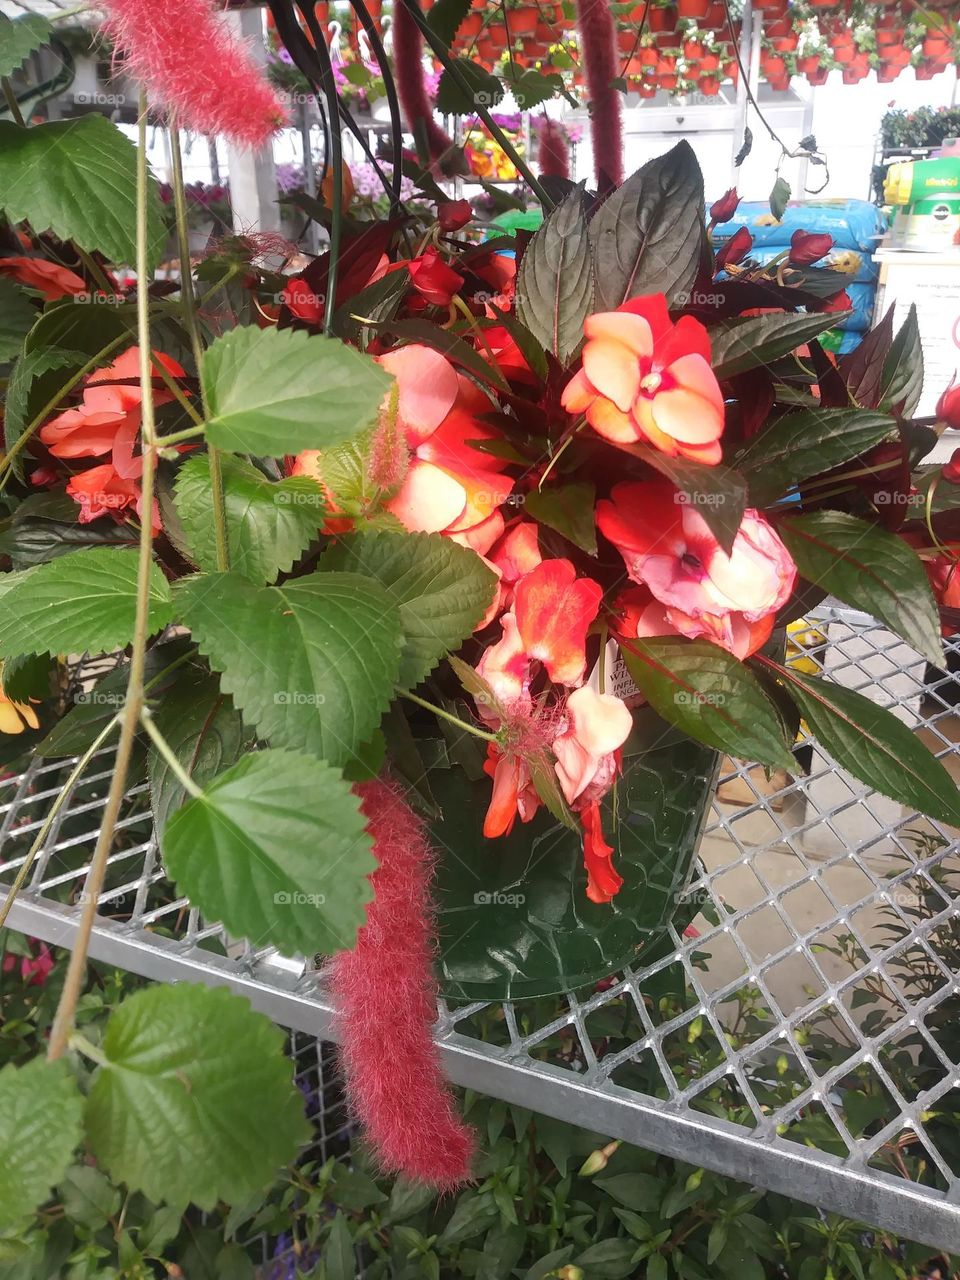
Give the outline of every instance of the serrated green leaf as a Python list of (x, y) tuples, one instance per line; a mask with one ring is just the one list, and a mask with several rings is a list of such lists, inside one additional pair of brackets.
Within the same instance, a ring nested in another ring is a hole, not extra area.
[(287, 582), (280, 587), (257, 587), (236, 574), (203, 575), (183, 580), (176, 588), (176, 606), (212, 666), (222, 673), (221, 688), (233, 698), (245, 721), (274, 746), (304, 750), (341, 767), (349, 762), (372, 735), (395, 690), (402, 637), (399, 612), (383, 587), (372, 579), (351, 573), (324, 572)]
[(8, 77), (22, 66), (30, 54), (39, 49), (48, 42), (52, 33), (52, 27), (48, 19), (39, 14), (27, 13), (13, 19), (0, 14), (0, 77)]
[(436, 109), (445, 114), (462, 115), (473, 115), (478, 105), (490, 108), (495, 106), (502, 100), (504, 93), (502, 82), (484, 67), (460, 56), (451, 62), (466, 86), (462, 88), (448, 68), (443, 71), (437, 89), (435, 103)]
[(446, 49), (453, 43), (460, 25), (471, 9), (471, 0), (437, 0), (425, 15), (430, 28), (434, 34), (443, 44)]
[[(114, 264), (133, 263), (136, 258), (136, 152), (133, 143), (104, 116), (94, 113), (69, 120), (49, 122), (24, 128), (8, 121), (0, 121), (0, 206), (11, 223), (28, 221), (36, 233), (51, 231), (62, 240), (71, 240), (89, 252), (100, 251)], [(147, 204), (149, 260), (151, 267), (158, 262), (166, 236), (156, 184), (150, 177)]]
[[(252, 745), (252, 736), (228, 697), (222, 694), (216, 677), (196, 666), (180, 669), (167, 685), (158, 701), (154, 717), (156, 725), (183, 768), (197, 785), (204, 786), (236, 761), (244, 747)], [(148, 756), (148, 774), (151, 792), (151, 804), (157, 829), (162, 832), (171, 814), (186, 800), (186, 790), (163, 758), (151, 744)]]
[(461, 547), (439, 534), (362, 533), (342, 538), (325, 553), (320, 568), (352, 572), (373, 578), (381, 584), (399, 612), (404, 641), (400, 664), (399, 687), (415, 688), (448, 652), (455, 650), (483, 618), (496, 592), (496, 577), (472, 550)]
[(563, 92), (564, 86), (562, 77), (556, 73), (544, 73), (531, 67), (519, 70), (519, 74), (511, 74), (513, 68), (517, 68), (518, 64), (508, 64), (505, 73), (505, 77), (511, 85), (511, 93), (521, 111), (530, 111), (537, 106), (552, 99)]
[[(279, 573), (289, 571), (317, 533), (323, 520), (324, 504), (322, 488), (309, 477), (289, 477), (273, 483), (247, 460), (227, 454), (222, 459), (222, 467), (229, 561), (230, 568), (259, 584), (273, 582)], [(216, 571), (217, 563), (209, 462), (209, 455), (203, 454), (188, 459), (179, 469), (175, 483), (176, 508), (194, 562), (203, 570)]]
[(324, 449), (356, 437), (373, 424), (393, 379), (375, 361), (334, 338), (310, 335), (301, 331), (240, 326), (220, 337), (203, 353), (201, 377), (208, 414), (206, 437), (210, 443), (230, 451), (274, 457), (308, 448)]
[(747, 478), (752, 502), (760, 507), (781, 496), (792, 486), (859, 456), (897, 430), (894, 418), (869, 410), (830, 408), (806, 410), (785, 415), (752, 438), (736, 457), (735, 465)]
[(110, 1018), (100, 1047), (107, 1063), (96, 1071), (87, 1100), (86, 1123), (89, 1146), (109, 1175), (158, 1202), (193, 1203), (210, 1211), (219, 1200), (236, 1203), (273, 1181), (280, 1167), (290, 1162), (311, 1133), (303, 1114), (303, 1099), (293, 1082), (291, 1065), (284, 1052), (284, 1033), (265, 1016), (253, 1011), (247, 1001), (222, 988), (185, 984), (151, 986), (125, 999)]
[(596, 282), (596, 311), (613, 310), (626, 300), (647, 293), (664, 293), (670, 305), (681, 304), (697, 276), (703, 232), (703, 178), (694, 152), (685, 140), (665, 154), (645, 164), (602, 204), (590, 223)]
[(524, 506), (525, 514), (562, 534), (577, 546), (591, 555), (595, 555), (597, 551), (596, 526), (594, 521), (595, 487), (588, 483), (575, 483), (531, 491), (527, 496)]
[(790, 767), (793, 761), (783, 740), (780, 721), (775, 708), (754, 676), (732, 654), (708, 641), (666, 636), (626, 641), (620, 650), (631, 675), (657, 714), (697, 740), (737, 757), (773, 766)]
[(901, 720), (860, 693), (821, 678), (810, 677), (767, 661), (765, 665), (777, 673), (819, 742), (843, 768), (882, 795), (929, 816), (960, 827), (960, 792), (955, 781)]
[(160, 836), (166, 867), (180, 889), (207, 918), (220, 920), (231, 934), (248, 938), (255, 946), (273, 945), (284, 955), (321, 951), (329, 953), (351, 947), (364, 917), (364, 905), (373, 897), (368, 875), (377, 868), (358, 800), (339, 771), (309, 756), (281, 750), (264, 750), (246, 755), (170, 816)]
[(769, 364), (792, 352), (838, 322), (837, 314), (780, 313), (725, 321), (710, 329), (713, 371), (718, 379), (728, 378), (764, 364)]
[(75, 1078), (63, 1061), (50, 1062), (37, 1058), (20, 1067), (9, 1064), (0, 1071), (0, 1147), (4, 1154), (0, 1167), (0, 1229), (12, 1227), (27, 1219), (61, 1178), (82, 1138), (82, 1099)]
[(35, 321), (38, 313), (35, 305), (25, 291), (12, 280), (4, 276), (0, 276), (0, 362), (12, 361), (21, 353), (24, 339)]
[(566, 366), (579, 350), (584, 340), (584, 321), (593, 309), (594, 279), (589, 230), (584, 209), (583, 188), (578, 188), (552, 210), (525, 249), (518, 274), (516, 303), (517, 317), (562, 365)]
[(879, 390), (879, 403), (894, 410), (904, 417), (909, 417), (914, 411), (919, 400), (923, 384), (923, 351), (921, 346), (916, 304), (911, 302), (907, 317), (895, 336), (884, 361)]
[(939, 616), (929, 581), (917, 553), (899, 537), (844, 512), (822, 511), (783, 520), (778, 529), (802, 576), (847, 604), (875, 616), (934, 664), (942, 662)]
[[(16, 575), (4, 595), (3, 615), (0, 619), (0, 658), (35, 653), (66, 653), (101, 652), (125, 645), (133, 638), (136, 611), (137, 551), (123, 548), (93, 548), (72, 552)], [(156, 564), (151, 565), (147, 632), (151, 635), (167, 624), (173, 616), (172, 599), (169, 584)]]
[(769, 206), (772, 215), (779, 223), (782, 219), (791, 195), (791, 186), (785, 179), (778, 175), (771, 190), (769, 198)]
[(65, 1214), (75, 1222), (96, 1230), (102, 1227), (119, 1210), (121, 1202), (120, 1192), (115, 1188), (100, 1170), (88, 1165), (77, 1165), (69, 1168), (58, 1189)]

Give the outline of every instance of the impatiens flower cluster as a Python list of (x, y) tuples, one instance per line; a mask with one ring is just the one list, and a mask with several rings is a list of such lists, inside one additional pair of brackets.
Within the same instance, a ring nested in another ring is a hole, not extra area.
[[(134, 453), (134, 445), (140, 430), (142, 395), (139, 380), (139, 347), (130, 347), (111, 364), (92, 373), (85, 381), (80, 405), (63, 411), (40, 428), (40, 438), (53, 457), (66, 461), (109, 456), (109, 460), (72, 476), (67, 485), (67, 493), (80, 505), (79, 522), (87, 523), (107, 514), (119, 517), (131, 507), (141, 516), (139, 479), (142, 474), (143, 457)], [(154, 359), (174, 377), (183, 377), (184, 371), (178, 363), (162, 353), (154, 353)], [(160, 405), (171, 402), (175, 397), (165, 387), (156, 386), (153, 393), (154, 403)], [(160, 528), (159, 511), (155, 503), (152, 520), (155, 533)]]
[(20, 283), (41, 293), (45, 301), (55, 301), (68, 296), (81, 296), (87, 292), (87, 284), (79, 275), (60, 265), (41, 258), (19, 256), (0, 258), (0, 274), (16, 280)]
[(687, 316), (672, 324), (663, 294), (634, 298), (613, 312), (595, 314), (586, 319), (583, 366), (563, 391), (563, 407), (572, 414), (585, 414), (588, 423), (599, 434), (616, 443), (648, 443), (666, 454), (681, 456), (709, 464), (719, 463), (721, 455), (720, 439), (724, 426), (724, 400), (710, 364), (710, 340), (704, 325)]
[(674, 634), (711, 640), (743, 659), (769, 639), (776, 613), (791, 595), (797, 572), (787, 549), (768, 521), (757, 510), (746, 510), (730, 554), (725, 553), (698, 511), (665, 479), (619, 483), (597, 509), (598, 528), (621, 552), (629, 578), (645, 590), (621, 597), (624, 634), (635, 636)]

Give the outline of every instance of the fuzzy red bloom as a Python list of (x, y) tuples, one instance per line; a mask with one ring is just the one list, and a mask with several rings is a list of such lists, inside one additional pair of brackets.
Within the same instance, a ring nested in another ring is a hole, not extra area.
[(750, 251), (753, 245), (753, 238), (746, 227), (741, 227), (716, 253), (715, 264), (717, 270), (723, 270), (730, 264), (736, 264), (742, 261)]
[(830, 235), (823, 233), (808, 233), (799, 229), (791, 237), (789, 256), (789, 262), (795, 266), (806, 266), (814, 263), (826, 255), (833, 248), (833, 240)]
[(422, 135), (425, 139), (429, 156), (435, 162), (454, 150), (452, 141), (434, 119), (433, 108), (426, 89), (423, 61), (423, 38), (415, 21), (401, 0), (394, 6), (392, 24), (394, 73), (399, 97), (408, 127), (415, 137)]
[(710, 206), (709, 213), (711, 221), (715, 223), (723, 223), (729, 221), (736, 211), (740, 202), (740, 198), (736, 188), (731, 188), (717, 201)]
[(211, 0), (165, 0), (160, 5), (150, 0), (104, 0), (100, 7), (106, 12), (105, 33), (113, 40), (130, 76), (142, 83), (153, 106), (162, 108), (183, 127), (210, 135), (224, 134), (242, 146), (261, 147), (287, 118), (279, 99), (245, 45), (235, 37)]
[(594, 168), (599, 192), (603, 194), (612, 186), (617, 188), (623, 181), (622, 99), (615, 82), (619, 74), (615, 23), (608, 0), (576, 0), (577, 24), (580, 35), (583, 63), (590, 103), (590, 118)]
[(431, 1031), (436, 1015), (436, 987), (432, 965), (435, 941), (431, 918), (430, 885), (434, 857), (421, 823), (396, 790), (380, 780), (357, 785), (379, 866), (370, 878), (375, 895), (353, 949), (339, 953), (330, 963), (330, 985), (339, 1013), (341, 1055), (350, 1101), (383, 1168), (447, 1191), (469, 1178), (474, 1137), (457, 1114), (451, 1094), (443, 1078)]
[(565, 179), (570, 179), (570, 151), (568, 137), (561, 123), (546, 117), (539, 126), (537, 157), (541, 176), (559, 177)]

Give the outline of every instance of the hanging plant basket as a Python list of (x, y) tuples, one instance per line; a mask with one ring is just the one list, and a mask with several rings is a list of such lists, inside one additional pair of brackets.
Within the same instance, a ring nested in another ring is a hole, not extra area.
[(636, 713), (634, 754), (624, 754), (622, 778), (604, 804), (604, 826), (625, 882), (612, 904), (596, 905), (586, 899), (582, 839), (541, 811), (529, 825), (517, 823), (509, 835), (493, 842), (482, 835), (483, 816), (489, 799), (489, 778), (471, 782), (460, 768), (431, 769), (431, 787), (444, 816), (431, 830), (441, 855), (436, 888), (440, 937), (439, 973), (444, 994), (454, 999), (508, 999), (557, 993), (597, 982), (640, 956), (652, 961), (671, 945), (666, 927), (672, 919), (681, 932), (699, 909), (683, 897), (694, 868), (697, 844), (713, 792), (718, 765), (718, 754), (670, 729), (646, 707)]
[(675, 32), (677, 24), (678, 16), (676, 8), (672, 6), (665, 7), (651, 7), (648, 14), (647, 23), (650, 31), (656, 33)]
[(706, 17), (710, 6), (710, 0), (677, 0), (676, 6), (678, 18), (701, 21)]

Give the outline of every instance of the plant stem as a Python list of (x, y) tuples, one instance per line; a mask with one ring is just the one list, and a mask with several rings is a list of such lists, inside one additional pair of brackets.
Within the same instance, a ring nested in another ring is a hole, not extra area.
[(0, 461), (0, 493), (5, 486), (10, 473), (12, 460), (19, 455), (36, 431), (70, 391), (108, 355), (117, 347), (130, 340), (130, 335), (125, 333), (113, 339), (85, 363), (43, 407), (27, 426)]
[(480, 729), (474, 725), (469, 724), (446, 710), (427, 701), (412, 693), (408, 692), (402, 695), (408, 700), (455, 725), (465, 731), (475, 736), (490, 742), (498, 742), (496, 735)]
[(159, 450), (168, 447), (196, 438), (203, 435), (206, 427), (202, 424), (201, 425), (179, 431), (166, 436), (157, 437), (157, 446)]
[(9, 889), (5, 900), (0, 910), (0, 929), (4, 925), (14, 901), (25, 883), (37, 855), (49, 834), (57, 815), (69, 798), (75, 785), (92, 758), (121, 721), (119, 715), (113, 717), (80, 758), (50, 808), (18, 872)]
[(110, 280), (105, 271), (88, 252), (76, 246), (77, 253), (81, 262), (95, 282), (107, 297), (112, 296), (115, 286)]
[[(183, 315), (190, 339), (197, 375), (200, 378), (203, 350), (195, 304), (189, 246), (187, 211), (179, 131), (175, 124), (170, 125), (173, 188), (180, 267), (180, 293)], [(220, 572), (229, 569), (227, 531), (222, 469), (219, 450), (208, 444), (208, 450), (217, 565)]]
[(79, 1052), (99, 1066), (107, 1066), (107, 1059), (100, 1049), (95, 1046), (83, 1036), (78, 1033), (73, 1033), (69, 1039), (69, 1047)]
[(10, 111), (15, 123), (21, 127), (26, 127), (26, 123), (20, 109), (17, 99), (10, 82), (7, 77), (1, 77), (0, 82), (4, 98)]
[(156, 725), (149, 709), (145, 705), (140, 712), (140, 721), (158, 753), (187, 792), (194, 798), (199, 797), (202, 793), (202, 789), (196, 785), (190, 776), (183, 767), (170, 746)]
[(150, 347), (150, 325), (148, 287), (147, 157), (146, 140), (147, 113), (145, 97), (141, 89), (139, 108), (139, 131), (137, 161), (137, 218), (136, 222), (138, 341), (140, 360), (143, 471), (141, 481), (143, 519), (140, 533), (135, 621), (126, 694), (115, 766), (96, 846), (85, 884), (86, 897), (76, 938), (51, 1031), (47, 1056), (49, 1061), (61, 1058), (67, 1048), (84, 979), (89, 945), (126, 784), (144, 696), (144, 672), (150, 600), (150, 573), (152, 566), (152, 517), (156, 444)]
[(186, 395), (175, 379), (164, 366), (155, 353), (151, 353), (152, 363), (154, 371), (162, 380), (170, 392), (194, 423), (202, 430), (205, 424), (202, 416), (190, 403)]

